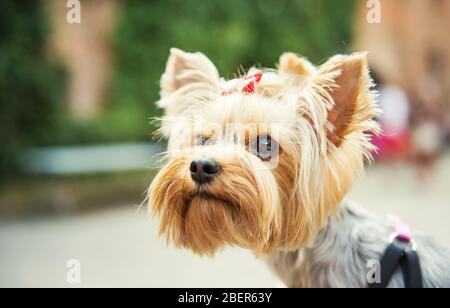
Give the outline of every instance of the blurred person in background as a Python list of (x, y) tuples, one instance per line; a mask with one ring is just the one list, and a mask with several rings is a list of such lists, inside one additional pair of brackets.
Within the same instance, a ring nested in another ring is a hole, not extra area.
[(448, 146), (450, 143), (450, 111), (448, 110), (447, 110), (444, 115), (444, 129), (445, 141)]
[(376, 84), (376, 88), (379, 94), (378, 104), (382, 111), (379, 120), (382, 130), (382, 135), (373, 137), (373, 142), (377, 147), (379, 151), (376, 156), (381, 160), (388, 161), (407, 159), (411, 156), (411, 134), (409, 122), (410, 118), (410, 101), (405, 91), (399, 86), (392, 84), (384, 84), (376, 73), (372, 72), (372, 76)]
[(413, 131), (414, 159), (417, 166), (420, 178), (422, 182), (427, 183), (433, 179), (435, 165), (436, 161), (444, 146), (444, 132), (443, 125), (445, 118), (445, 110), (441, 104), (442, 90), (438, 81), (432, 74), (427, 74), (418, 79), (415, 90), (415, 98), (414, 111), (412, 119), (413, 127)]

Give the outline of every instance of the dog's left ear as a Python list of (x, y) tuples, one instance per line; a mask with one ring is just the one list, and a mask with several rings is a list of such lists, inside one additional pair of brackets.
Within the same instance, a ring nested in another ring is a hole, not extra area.
[(183, 115), (184, 118), (188, 118), (189, 112), (194, 110), (198, 104), (209, 100), (212, 95), (217, 95), (219, 87), (219, 74), (213, 63), (202, 53), (189, 53), (176, 48), (171, 48), (165, 71), (160, 82), (160, 99), (156, 104), (165, 110), (165, 115), (161, 124), (161, 133), (168, 137), (173, 128), (179, 122), (179, 116)]
[(219, 80), (219, 74), (213, 63), (203, 54), (198, 52), (194, 53), (185, 52), (176, 48), (172, 48), (170, 51), (170, 55), (166, 65), (166, 69), (160, 81), (161, 91), (161, 98), (164, 98), (178, 90), (184, 87), (194, 84), (215, 87), (217, 87)]
[(339, 147), (348, 135), (356, 131), (363, 132), (371, 129), (372, 119), (377, 113), (373, 97), (371, 90), (372, 84), (367, 63), (367, 53), (356, 53), (348, 56), (339, 55), (332, 58), (320, 67), (317, 75), (328, 76), (328, 84), (325, 88), (326, 99), (330, 102), (327, 119), (329, 125), (327, 135), (328, 139), (335, 145)]

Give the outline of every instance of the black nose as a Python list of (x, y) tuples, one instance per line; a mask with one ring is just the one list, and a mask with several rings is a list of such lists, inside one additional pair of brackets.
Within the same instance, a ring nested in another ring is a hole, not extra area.
[(206, 184), (211, 182), (216, 174), (220, 171), (220, 166), (215, 162), (211, 160), (205, 159), (200, 160), (194, 160), (190, 166), (191, 176), (194, 181), (199, 184)]

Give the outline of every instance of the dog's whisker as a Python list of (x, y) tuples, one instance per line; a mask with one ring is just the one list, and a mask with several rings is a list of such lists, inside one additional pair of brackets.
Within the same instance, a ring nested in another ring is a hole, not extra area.
[(136, 205), (137, 207), (135, 214), (135, 215), (139, 214), (141, 210), (144, 206), (144, 204), (148, 201), (150, 197), (149, 192), (147, 189), (145, 193), (144, 193), (146, 196), (142, 202), (138, 205)]

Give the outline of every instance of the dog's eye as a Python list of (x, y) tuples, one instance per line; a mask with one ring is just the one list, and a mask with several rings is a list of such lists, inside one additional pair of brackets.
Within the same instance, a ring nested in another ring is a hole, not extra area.
[(273, 139), (269, 136), (260, 136), (253, 140), (252, 140), (250, 145), (251, 151), (254, 155), (258, 156), (261, 160), (267, 161), (271, 159), (273, 157), (278, 154), (279, 150), (279, 146), (276, 141), (272, 140)]
[(203, 145), (208, 145), (209, 142), (210, 144), (210, 139), (212, 139), (208, 137), (203, 135), (197, 135), (195, 138), (195, 144), (198, 145), (205, 146)]

